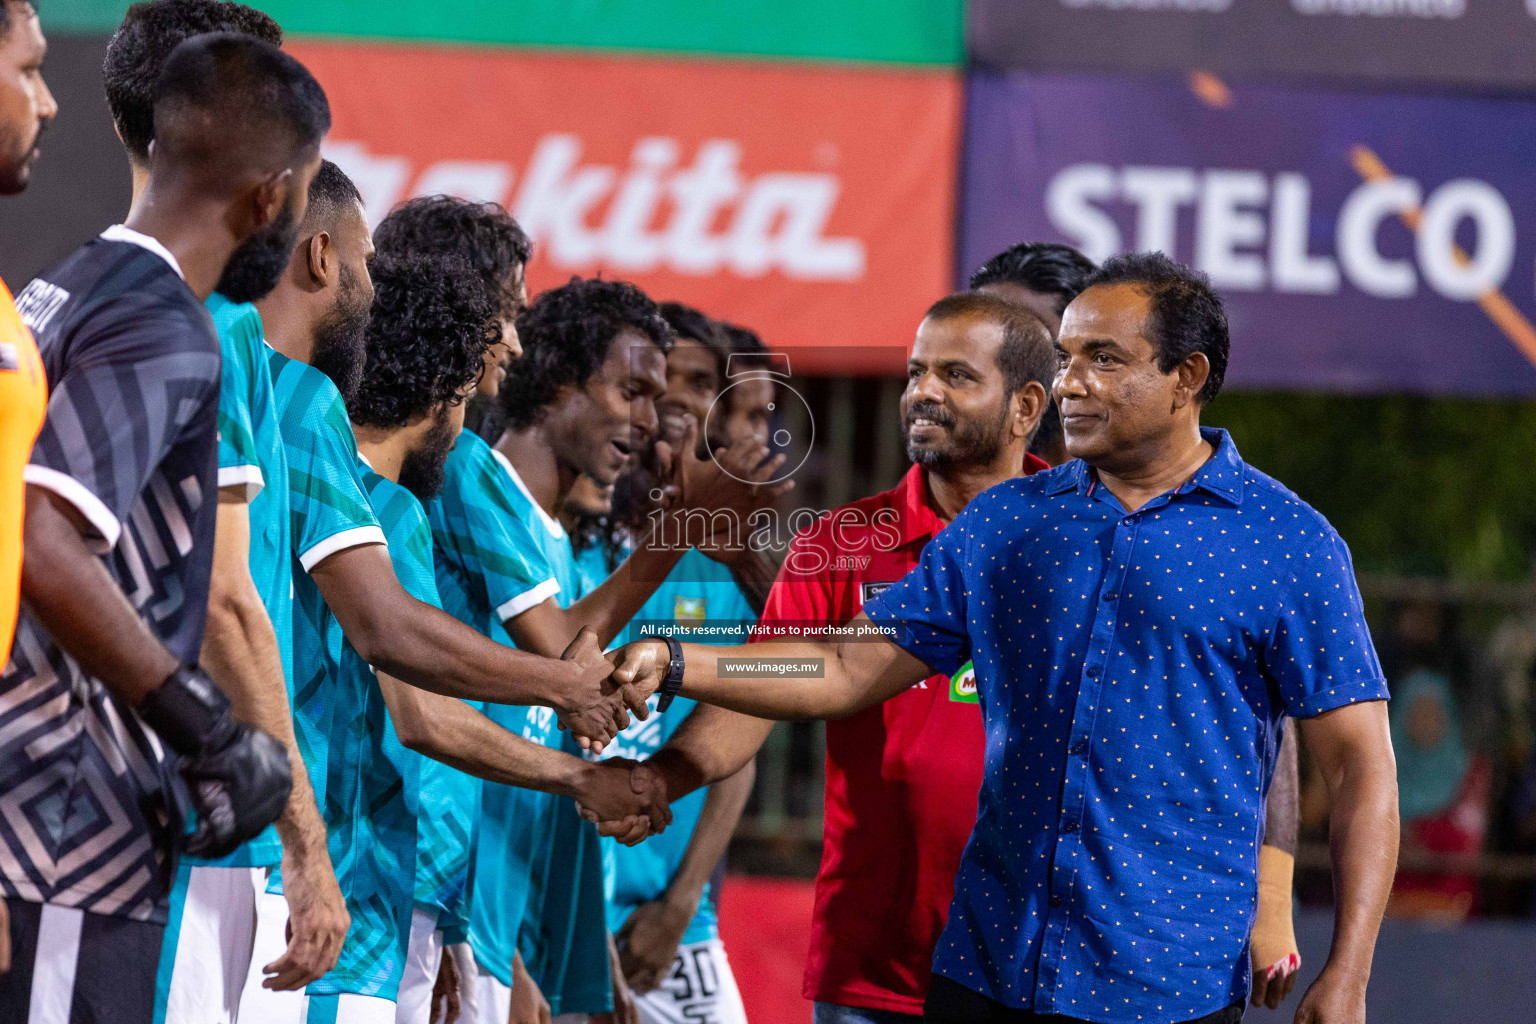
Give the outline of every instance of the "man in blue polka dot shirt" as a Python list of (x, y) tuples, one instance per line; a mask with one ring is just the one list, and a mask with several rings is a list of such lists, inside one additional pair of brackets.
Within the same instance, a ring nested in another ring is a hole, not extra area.
[[(1054, 389), (1072, 462), (987, 489), (926, 547), (917, 569), (869, 602), (851, 626), (882, 630), (886, 637), (782, 643), (771, 656), (817, 665), (819, 678), (740, 672), (737, 660), (764, 661), (765, 648), (683, 647), (680, 693), (696, 700), (767, 718), (832, 718), (883, 701), (923, 678), (973, 660), (986, 732), (985, 772), (976, 824), (962, 859), (947, 925), (938, 944), (925, 1019), (946, 1024), (1085, 1020), (1110, 1024), (1225, 1024), (1239, 1020), (1250, 981), (1246, 945), (1254, 911), (1264, 806), (1285, 717), (1294, 718), (1330, 792), (1336, 915), (1330, 958), (1297, 1010), (1297, 1024), (1362, 1024), (1373, 948), (1395, 867), (1398, 831), (1395, 772), (1381, 676), (1346, 546), (1322, 516), (1277, 482), (1244, 463), (1227, 433), (1200, 427), (1200, 411), (1219, 391), (1229, 354), (1226, 313), (1205, 278), (1157, 253), (1110, 259), (1063, 314)], [(664, 643), (644, 640), (623, 650), (614, 681), (648, 690), (679, 685)], [(697, 786), (710, 736), (682, 736), (648, 763), (678, 793)]]

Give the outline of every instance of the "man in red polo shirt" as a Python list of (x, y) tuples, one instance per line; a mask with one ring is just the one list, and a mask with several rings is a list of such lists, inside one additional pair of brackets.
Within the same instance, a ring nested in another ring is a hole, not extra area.
[[(953, 678), (934, 676), (881, 705), (827, 725), (826, 798), (823, 856), (818, 879), (803, 994), (816, 1002), (816, 1024), (920, 1014), (932, 970), (932, 950), (946, 919), (960, 855), (976, 817), (984, 738), (973, 678), (964, 669)], [(911, 354), (901, 408), (907, 453), (914, 465), (895, 489), (838, 508), (796, 537), (768, 599), (757, 639), (771, 640), (774, 630), (794, 626), (806, 631), (844, 624), (861, 611), (864, 601), (914, 568), (922, 549), (977, 493), (1011, 476), (1047, 467), (1026, 451), (1047, 403), (1055, 362), (1049, 333), (1031, 312), (992, 296), (963, 292), (938, 302), (921, 323)]]

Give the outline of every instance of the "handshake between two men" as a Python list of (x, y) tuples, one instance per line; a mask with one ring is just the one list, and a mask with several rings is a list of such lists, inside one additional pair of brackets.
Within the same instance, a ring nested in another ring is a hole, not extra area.
[[(626, 722), (628, 711), (647, 718), (651, 695), (679, 693), (700, 702), (659, 751), (644, 763), (620, 757), (587, 764), (584, 777), (573, 793), (586, 819), (598, 824), (600, 833), (631, 846), (664, 829), (672, 817), (667, 803), (701, 787), (731, 777), (753, 758), (777, 720), (837, 718), (880, 703), (933, 674), (929, 666), (890, 640), (776, 641), (774, 655), (794, 660), (820, 662), (823, 674), (814, 678), (778, 676), (745, 680), (720, 667), (732, 659), (761, 653), (761, 647), (682, 644), (676, 664), (667, 641), (649, 639), (632, 642), (603, 657), (585, 632), (566, 654), (599, 672), (611, 668), (602, 686), (602, 705), (611, 709), (607, 727)], [(872, 625), (862, 612), (851, 623), (850, 635), (868, 637)], [(601, 748), (610, 736), (589, 736), (589, 748)], [(571, 718), (568, 724), (580, 734), (587, 723)], [(595, 711), (589, 718), (601, 726), (602, 714)]]
[[(601, 651), (595, 631), (584, 626), (562, 657), (578, 666), (583, 690), (589, 692), (594, 682), (599, 696), (558, 715), (560, 728), (569, 729), (581, 745), (592, 754), (600, 753), (629, 723), (630, 712), (643, 721), (650, 716), (649, 699), (665, 677), (666, 661), (664, 655), (658, 671), (639, 671), (642, 663), (633, 655), (626, 655), (633, 647), (645, 651), (650, 644), (628, 645), (608, 656)], [(582, 761), (578, 778), (572, 780), (570, 793), (577, 801), (584, 819), (600, 824), (600, 831), (630, 846), (664, 830), (673, 820), (665, 784), (661, 775), (645, 763), (621, 756), (598, 761)], [(621, 667), (625, 670), (621, 679), (615, 676)], [(650, 666), (650, 655), (643, 664)]]

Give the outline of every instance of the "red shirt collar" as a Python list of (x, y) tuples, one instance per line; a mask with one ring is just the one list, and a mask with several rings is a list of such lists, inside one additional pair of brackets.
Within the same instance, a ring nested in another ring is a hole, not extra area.
[[(929, 494), (926, 482), (926, 475), (920, 466), (913, 464), (893, 492), (894, 503), (903, 512), (900, 526), (903, 546), (918, 541), (925, 542), (944, 528), (945, 524), (933, 510), (929, 503)], [(1048, 464), (1033, 454), (1026, 452), (1023, 475), (1027, 476), (1049, 468)]]

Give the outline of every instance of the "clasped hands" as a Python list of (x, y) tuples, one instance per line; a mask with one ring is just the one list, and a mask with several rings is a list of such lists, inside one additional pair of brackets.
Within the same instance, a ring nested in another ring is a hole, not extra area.
[[(559, 714), (560, 727), (569, 729), (589, 752), (598, 753), (628, 724), (631, 712), (644, 721), (650, 715), (649, 700), (666, 676), (669, 649), (659, 641), (637, 641), (604, 656), (593, 631), (584, 627), (562, 656), (575, 676), (572, 693)], [(617, 757), (598, 762), (585, 762), (572, 791), (584, 818), (598, 824), (600, 833), (631, 846), (663, 830), (672, 820), (663, 775), (642, 762)]]

